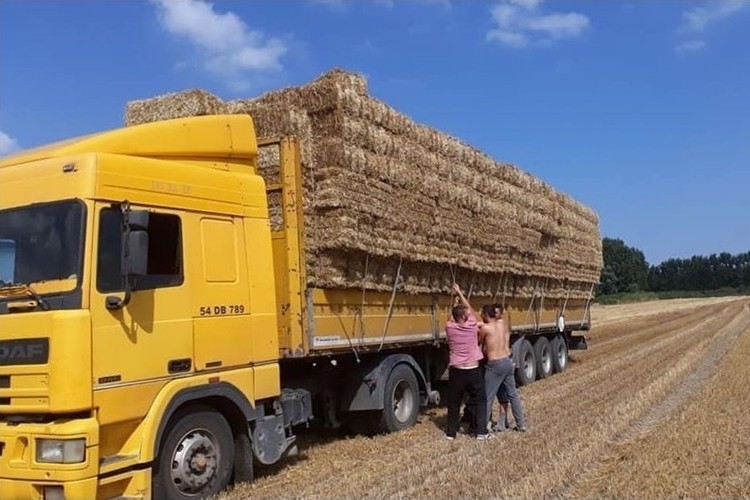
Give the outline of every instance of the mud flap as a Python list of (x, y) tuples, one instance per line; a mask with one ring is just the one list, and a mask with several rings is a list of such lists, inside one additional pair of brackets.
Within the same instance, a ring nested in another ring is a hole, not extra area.
[(588, 348), (587, 342), (584, 336), (569, 335), (568, 340), (568, 350), (587, 350)]

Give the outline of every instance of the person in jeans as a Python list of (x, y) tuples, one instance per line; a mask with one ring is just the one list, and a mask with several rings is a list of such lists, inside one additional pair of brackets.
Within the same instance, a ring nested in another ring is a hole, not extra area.
[(491, 430), (498, 432), (506, 430), (507, 426), (507, 406), (510, 401), (518, 430), (527, 431), (521, 400), (516, 389), (513, 363), (511, 359), (510, 338), (510, 330), (502, 318), (503, 310), (502, 305), (496, 304), (483, 306), (482, 315), (482, 323), (479, 336), (484, 348), (486, 359), (485, 367), (486, 411), (489, 426), (494, 398), (498, 397), (501, 409), (497, 424)]
[(486, 392), (483, 378), (480, 368), (480, 362), (484, 357), (478, 343), (478, 324), (474, 311), (458, 285), (454, 283), (453, 288), (460, 302), (452, 308), (451, 315), (446, 325), (446, 333), (449, 350), (448, 422), (445, 436), (449, 439), (454, 439), (459, 429), (459, 415), (460, 407), (464, 393), (468, 393), (473, 416), (472, 429), (477, 439), (482, 440), (489, 438), (487, 426), (486, 407)]

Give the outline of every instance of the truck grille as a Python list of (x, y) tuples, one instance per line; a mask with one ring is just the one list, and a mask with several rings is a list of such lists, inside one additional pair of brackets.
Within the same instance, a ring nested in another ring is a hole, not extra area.
[[(48, 409), (49, 403), (49, 376), (45, 373), (22, 373), (4, 374), (0, 375), (0, 415), (5, 415), (16, 412), (36, 413)], [(35, 371), (33, 367), (29, 367), (26, 371)]]

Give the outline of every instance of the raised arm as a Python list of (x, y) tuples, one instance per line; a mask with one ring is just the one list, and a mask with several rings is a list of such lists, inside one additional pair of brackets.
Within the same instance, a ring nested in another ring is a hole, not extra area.
[(464, 295), (460, 287), (456, 282), (453, 286), (453, 291), (457, 294), (461, 302), (467, 310), (467, 313), (475, 317), (477, 316), (474, 311), (469, 302)]

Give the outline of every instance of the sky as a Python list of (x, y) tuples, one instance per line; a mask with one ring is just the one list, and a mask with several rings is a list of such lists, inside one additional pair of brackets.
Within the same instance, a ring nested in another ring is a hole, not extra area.
[(597, 211), (603, 237), (619, 238), (642, 250), (651, 265), (673, 257), (750, 251), (750, 0), (597, 1), (529, 0), (282, 0), (272, 1), (132, 0), (73, 1), (1, 0), (0, 5), (0, 155), (76, 136), (121, 126), (126, 101), (192, 88), (203, 88), (225, 99), (252, 97), (284, 86), (305, 84), (335, 66), (360, 73), (367, 77), (370, 93), (416, 120), (462, 139), (501, 161), (514, 164)]

